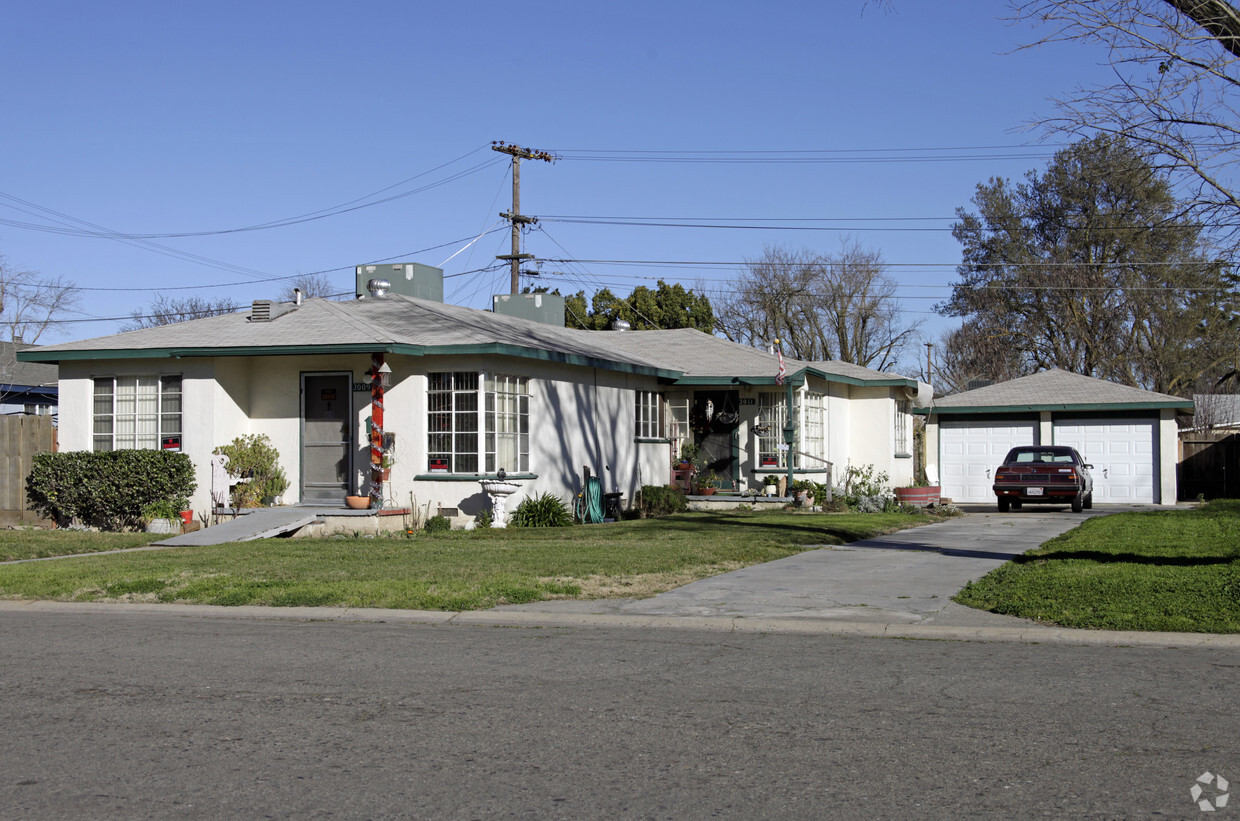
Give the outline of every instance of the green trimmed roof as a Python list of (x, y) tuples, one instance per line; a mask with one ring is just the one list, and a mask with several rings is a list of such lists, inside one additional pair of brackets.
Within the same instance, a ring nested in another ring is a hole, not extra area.
[(1083, 411), (1172, 409), (1191, 411), (1194, 403), (1190, 400), (1111, 382), (1058, 369), (1052, 369), (1016, 379), (936, 399), (930, 407), (919, 409), (918, 412), (943, 415), (1052, 410), (1078, 410)]
[[(395, 294), (343, 302), (311, 298), (299, 306), (276, 302), (269, 321), (252, 321), (251, 310), (22, 351), (20, 358), (27, 362), (57, 363), (68, 360), (389, 352), (410, 355), (492, 354), (521, 357), (652, 375), (680, 384), (728, 384), (737, 379), (753, 384), (774, 384), (778, 358), (762, 350), (690, 329), (659, 331), (586, 331), (554, 326), (515, 317)], [(801, 383), (806, 373), (849, 384), (916, 387), (916, 381), (842, 362), (805, 362), (789, 359), (785, 361), (789, 381)]]

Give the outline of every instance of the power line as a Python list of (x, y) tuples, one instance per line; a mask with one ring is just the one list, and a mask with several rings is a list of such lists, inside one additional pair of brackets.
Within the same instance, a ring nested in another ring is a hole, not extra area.
[[(453, 164), (485, 148), (484, 146), (427, 171), (342, 204), (299, 215), (246, 226), (222, 229), (159, 233), (119, 232), (89, 223), (1, 191), (0, 197), (57, 217), (87, 226), (90, 230), (63, 225), (59, 227), (42, 223), (30, 223), (0, 218), (0, 225), (72, 236), (127, 240), (141, 240), (204, 237), (273, 229), (319, 220), (391, 202), (443, 186), (503, 162), (497, 159), (490, 159), (422, 187), (369, 202), (364, 201)], [(9, 205), (16, 210), (38, 216), (29, 210)]]

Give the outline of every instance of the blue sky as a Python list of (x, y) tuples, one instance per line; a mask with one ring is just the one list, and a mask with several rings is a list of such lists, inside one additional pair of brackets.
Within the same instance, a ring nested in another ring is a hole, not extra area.
[[(1000, 20), (1006, 6), (994, 0), (898, 0), (890, 12), (852, 0), (764, 4), (632, 3), (181, 2), (13, 0), (0, 39), (4, 149), (0, 154), (0, 250), (10, 265), (73, 281), (84, 290), (79, 320), (125, 316), (163, 291), (171, 296), (229, 296), (241, 304), (278, 295), (292, 276), (323, 271), (342, 292), (352, 287), (354, 264), (405, 259), (446, 268), (448, 302), (484, 307), (508, 286), (507, 270), (482, 271), (509, 248), (506, 230), (466, 243), (496, 225), (511, 195), (507, 158), (488, 149), (494, 139), (560, 153), (560, 162), (522, 165), (522, 212), (545, 218), (526, 238), (525, 250), (541, 258), (599, 261), (543, 263), (541, 281), (569, 293), (606, 286), (620, 294), (662, 278), (719, 292), (738, 275), (735, 265), (685, 266), (673, 262), (743, 263), (771, 244), (833, 253), (844, 234), (883, 254), (906, 308), (935, 335), (952, 325), (930, 311), (947, 293), (960, 252), (947, 227), (981, 181), (1043, 167), (1053, 148), (1018, 130), (1076, 84), (1105, 78), (1104, 55), (1077, 44), (1011, 52), (1034, 33)], [(262, 230), (123, 241), (113, 236), (219, 232), (399, 196), (322, 219)], [(731, 220), (748, 228), (639, 227), (562, 221), (572, 217), (629, 217), (668, 222)], [(113, 333), (115, 320), (63, 324), (51, 342)]]

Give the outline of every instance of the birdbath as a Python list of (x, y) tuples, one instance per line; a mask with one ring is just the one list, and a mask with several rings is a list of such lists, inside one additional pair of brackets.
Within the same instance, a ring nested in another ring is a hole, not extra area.
[(487, 493), (491, 500), (492, 510), (491, 528), (506, 528), (505, 513), (505, 507), (506, 499), (520, 488), (518, 484), (500, 479), (484, 479), (479, 481), (483, 491)]

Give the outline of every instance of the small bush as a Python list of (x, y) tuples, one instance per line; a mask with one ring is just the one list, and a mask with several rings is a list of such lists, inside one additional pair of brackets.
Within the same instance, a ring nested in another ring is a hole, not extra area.
[(440, 515), (436, 515), (429, 518), (424, 525), (424, 529), (429, 533), (441, 533), (451, 531), (451, 523), (447, 517)]
[(288, 480), (278, 462), (279, 454), (265, 434), (236, 437), (229, 445), (217, 447), (213, 452), (230, 457), (227, 469), (231, 476), (250, 480), (234, 485), (231, 492), (234, 508), (247, 508), (258, 507), (264, 499), (280, 496), (288, 487)]
[(643, 517), (659, 516), (685, 512), (688, 508), (687, 501), (684, 491), (677, 487), (671, 486), (643, 485), (640, 490), (639, 508)]
[(74, 521), (114, 530), (141, 525), (144, 507), (161, 499), (179, 503), (197, 489), (192, 462), (185, 453), (154, 450), (123, 450), (103, 452), (60, 452), (35, 454), (26, 483), (28, 500), (35, 511), (64, 525)]
[(565, 527), (573, 524), (572, 514), (560, 498), (545, 492), (537, 497), (528, 497), (523, 499), (511, 516), (510, 523), (515, 527), (537, 528), (550, 527)]
[[(890, 477), (886, 472), (878, 471), (873, 465), (857, 466), (848, 464), (841, 477), (841, 481), (835, 486), (835, 497), (843, 501), (859, 512), (877, 512), (888, 508), (886, 501), (876, 501), (876, 497), (889, 497), (887, 486)], [(865, 510), (861, 506), (861, 499), (868, 499)], [(871, 510), (876, 504), (879, 511)]]
[(141, 515), (143, 521), (147, 522), (158, 519), (179, 519), (180, 511), (188, 509), (188, 500), (179, 500), (161, 499), (146, 505), (142, 508)]

